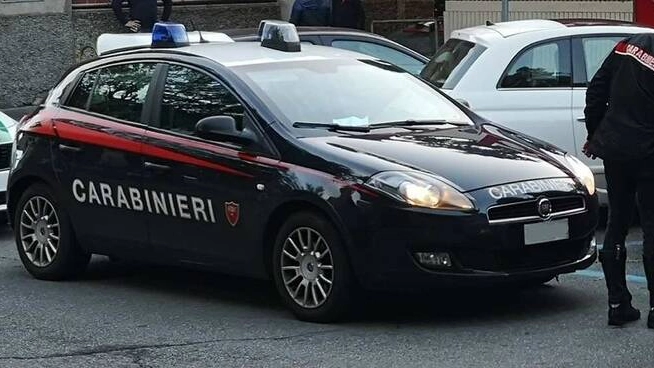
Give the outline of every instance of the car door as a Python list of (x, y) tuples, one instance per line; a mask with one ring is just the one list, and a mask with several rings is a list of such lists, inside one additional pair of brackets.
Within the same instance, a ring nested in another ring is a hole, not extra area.
[(232, 117), (238, 126), (252, 132), (258, 142), (265, 142), (254, 121), (253, 116), (239, 99), (217, 78), (191, 66), (169, 63), (162, 78), (158, 96), (160, 103), (155, 113), (156, 118), (146, 134), (145, 147), (145, 190), (149, 199), (148, 227), (153, 247), (183, 262), (208, 264), (236, 273), (262, 256), (259, 235), (266, 223), (262, 213), (267, 198), (264, 189), (270, 178), (276, 171), (269, 166), (260, 165), (257, 157), (269, 152), (265, 144), (240, 144), (228, 139), (204, 139), (196, 136), (195, 125), (202, 119), (215, 116)]
[(74, 90), (62, 107), (54, 122), (59, 139), (53, 154), (54, 160), (53, 164), (59, 180), (64, 188), (68, 211), (73, 221), (76, 234), (96, 252), (113, 255), (128, 251), (144, 250), (148, 245), (144, 218), (138, 203), (142, 187), (142, 171), (141, 140), (145, 130), (142, 124), (152, 81), (157, 63), (137, 62), (112, 65), (88, 71), (82, 75)]
[(404, 50), (391, 44), (383, 44), (380, 42), (376, 42), (355, 37), (349, 38), (342, 36), (322, 36), (324, 44), (333, 47), (357, 52), (374, 57), (379, 59), (396, 65), (412, 74), (417, 75), (422, 71), (428, 60), (424, 57), (409, 50)]
[(570, 39), (566, 38), (545, 41), (530, 45), (518, 53), (509, 64), (494, 88), (488, 91), (481, 91), (479, 96), (467, 95), (461, 96), (469, 101), (473, 109), (482, 116), (500, 124), (548, 142), (570, 152), (575, 152), (575, 140), (573, 126), (569, 115), (572, 104), (572, 78), (570, 46)]

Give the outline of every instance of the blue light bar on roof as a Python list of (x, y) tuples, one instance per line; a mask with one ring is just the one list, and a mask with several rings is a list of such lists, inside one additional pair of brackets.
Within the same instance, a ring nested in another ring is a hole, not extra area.
[(152, 41), (151, 48), (175, 48), (189, 45), (189, 39), (184, 25), (177, 23), (169, 23), (159, 22), (154, 24), (152, 32)]

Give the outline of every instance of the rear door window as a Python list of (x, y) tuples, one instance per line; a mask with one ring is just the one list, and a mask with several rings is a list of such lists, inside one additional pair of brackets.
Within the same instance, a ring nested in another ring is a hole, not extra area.
[(460, 39), (451, 38), (438, 50), (436, 54), (424, 68), (420, 74), (425, 79), (439, 87), (447, 89), (451, 89), (455, 87), (467, 71), (485, 50), (486, 48), (480, 45)]
[(100, 114), (127, 121), (136, 122), (140, 122), (146, 98), (157, 63), (136, 63), (134, 64), (126, 64), (111, 66), (100, 70), (90, 101), (88, 110)]

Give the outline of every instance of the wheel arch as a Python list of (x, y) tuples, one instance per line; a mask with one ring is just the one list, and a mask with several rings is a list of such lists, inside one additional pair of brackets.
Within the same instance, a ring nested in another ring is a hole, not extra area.
[(49, 182), (43, 178), (35, 175), (26, 175), (12, 182), (8, 191), (7, 206), (7, 218), (10, 226), (13, 228), (16, 208), (18, 202), (25, 191), (34, 184), (41, 183), (49, 187), (54, 190), (54, 186)]
[(272, 210), (265, 225), (261, 243), (264, 259), (265, 272), (268, 276), (272, 275), (272, 254), (274, 246), (274, 241), (280, 228), (287, 219), (295, 213), (305, 211), (314, 212), (324, 217), (335, 227), (345, 246), (345, 251), (349, 259), (349, 250), (352, 239), (347, 229), (341, 219), (333, 208), (326, 203), (311, 199), (304, 198), (290, 200), (280, 204)]

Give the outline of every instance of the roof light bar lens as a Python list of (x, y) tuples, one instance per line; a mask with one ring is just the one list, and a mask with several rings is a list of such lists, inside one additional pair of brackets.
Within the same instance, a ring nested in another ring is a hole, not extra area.
[(175, 48), (189, 45), (189, 39), (184, 25), (177, 23), (167, 23), (159, 22), (154, 25), (152, 33), (152, 43), (151, 47), (156, 48)]
[(261, 38), (261, 46), (281, 51), (292, 52), (297, 52), (301, 51), (300, 40), (295, 25), (287, 22), (279, 21), (271, 21), (268, 20), (260, 22), (259, 31)]

